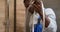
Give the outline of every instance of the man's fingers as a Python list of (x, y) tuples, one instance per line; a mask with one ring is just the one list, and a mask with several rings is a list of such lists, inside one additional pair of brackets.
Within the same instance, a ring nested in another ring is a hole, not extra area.
[(36, 10), (40, 11), (42, 7), (39, 5), (33, 4), (34, 9), (38, 9)]
[(33, 4), (33, 6), (35, 9), (39, 9), (39, 7), (35, 4)]

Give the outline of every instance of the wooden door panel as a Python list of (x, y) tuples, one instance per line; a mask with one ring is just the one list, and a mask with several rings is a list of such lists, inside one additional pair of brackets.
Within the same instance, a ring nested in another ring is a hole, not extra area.
[(5, 24), (4, 26), (5, 18), (5, 0), (0, 0), (0, 32), (5, 32)]
[(25, 26), (25, 8), (23, 2), (23, 0), (17, 0), (17, 9), (16, 7), (17, 11), (16, 13), (17, 13), (16, 17), (17, 15), (17, 21), (16, 26), (17, 24), (16, 30), (17, 28), (16, 32), (24, 32)]

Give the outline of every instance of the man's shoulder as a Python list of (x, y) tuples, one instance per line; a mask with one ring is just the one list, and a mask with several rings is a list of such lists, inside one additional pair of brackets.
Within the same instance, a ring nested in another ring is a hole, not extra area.
[(45, 13), (51, 14), (55, 14), (53, 9), (51, 8), (45, 8)]
[(45, 8), (45, 12), (47, 16), (48, 15), (51, 19), (52, 18), (56, 19), (56, 16), (54, 10), (51, 8)]
[(49, 11), (52, 12), (54, 10), (51, 8), (45, 8), (45, 11)]

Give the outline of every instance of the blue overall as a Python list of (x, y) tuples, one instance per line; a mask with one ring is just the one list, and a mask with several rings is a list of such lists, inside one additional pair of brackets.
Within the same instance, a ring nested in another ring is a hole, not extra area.
[(34, 25), (34, 32), (42, 32), (42, 28), (43, 28), (42, 24), (40, 22), (41, 19), (42, 18), (38, 17), (38, 23)]

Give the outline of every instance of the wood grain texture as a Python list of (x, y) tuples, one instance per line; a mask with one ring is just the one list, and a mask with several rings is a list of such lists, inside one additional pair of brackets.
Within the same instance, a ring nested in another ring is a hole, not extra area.
[(17, 21), (16, 26), (17, 24), (16, 30), (17, 28), (16, 32), (24, 32), (25, 22), (25, 8), (23, 2), (23, 0), (17, 0), (17, 9), (16, 7), (17, 11), (16, 13), (17, 13), (16, 17), (17, 15)]
[(0, 0), (0, 32), (5, 32), (5, 24), (4, 26), (5, 18), (5, 0)]
[[(5, 15), (6, 10), (6, 6), (4, 5), (6, 5), (5, 1), (7, 0), (0, 0), (0, 32), (5, 32), (5, 25), (6, 23), (5, 18), (6, 20), (5, 16), (6, 14)], [(14, 15), (14, 0), (8, 0), (10, 1), (9, 4), (9, 16), (10, 26), (9, 24), (10, 28), (9, 26), (9, 32), (13, 32), (14, 30), (13, 31), (14, 25), (13, 26), (14, 22), (14, 17), (13, 19)]]
[(9, 19), (10, 23), (9, 32), (14, 32), (14, 0), (9, 0)]

